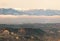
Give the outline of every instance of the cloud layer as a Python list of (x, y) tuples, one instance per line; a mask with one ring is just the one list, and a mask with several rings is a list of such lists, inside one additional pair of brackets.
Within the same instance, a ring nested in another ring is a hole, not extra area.
[(56, 16), (58, 15), (54, 16), (34, 16), (22, 15), (17, 16), (13, 15), (0, 15), (0, 24), (15, 24), (28, 23), (60, 23), (60, 16)]

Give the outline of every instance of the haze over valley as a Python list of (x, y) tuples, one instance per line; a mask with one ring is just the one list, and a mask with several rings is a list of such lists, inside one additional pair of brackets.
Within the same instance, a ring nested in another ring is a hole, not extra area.
[(23, 10), (25, 11), (21, 10), (17, 10), (10, 8), (6, 9), (8, 8), (1, 8), (0, 11), (0, 24), (16, 24), (29, 23), (60, 23), (60, 10), (47, 10), (39, 9), (27, 10)]

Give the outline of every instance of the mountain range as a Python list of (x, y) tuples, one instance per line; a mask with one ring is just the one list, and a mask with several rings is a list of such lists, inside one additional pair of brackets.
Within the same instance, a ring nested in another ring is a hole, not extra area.
[(56, 15), (60, 15), (60, 10), (51, 10), (47, 9), (49, 10), (38, 9), (26, 10), (16, 10), (11, 8), (5, 9), (7, 8), (0, 8), (0, 15), (45, 15), (49, 16)]

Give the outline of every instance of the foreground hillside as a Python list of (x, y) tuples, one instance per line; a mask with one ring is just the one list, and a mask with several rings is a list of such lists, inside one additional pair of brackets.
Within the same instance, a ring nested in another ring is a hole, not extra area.
[(51, 23), (47, 24), (39, 24), (35, 23), (37, 24), (0, 24), (0, 41), (59, 41), (60, 39), (60, 23), (52, 24)]
[(12, 28), (0, 28), (0, 41), (43, 41), (44, 39), (44, 35), (47, 35), (47, 33), (40, 29), (30, 28), (18, 28), (20, 29), (14, 28), (16, 29)]

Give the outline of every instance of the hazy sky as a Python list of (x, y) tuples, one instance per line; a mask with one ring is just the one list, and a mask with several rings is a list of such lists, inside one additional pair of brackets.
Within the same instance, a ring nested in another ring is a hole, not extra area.
[[(19, 9), (23, 10), (34, 9), (49, 9), (60, 10), (60, 0), (0, 0), (0, 8), (16, 8), (14, 9), (21, 10)], [(3, 23), (9, 24), (7, 23), (11, 24), (15, 24), (18, 23), (16, 24), (25, 23), (29, 23), (27, 22), (31, 23), (35, 23), (33, 22), (38, 23), (42, 23), (40, 22), (45, 23), (60, 23), (60, 16), (29, 16), (25, 15), (27, 16), (23, 15), (25, 16), (21, 16), (7, 15), (0, 15), (0, 24), (5, 24)]]
[(56, 9), (60, 10), (60, 0), (0, 0), (0, 8), (15, 8), (24, 10), (31, 9)]
[(34, 16), (22, 15), (17, 16), (13, 15), (0, 15), (0, 24), (15, 24), (28, 23), (60, 23), (60, 16)]

